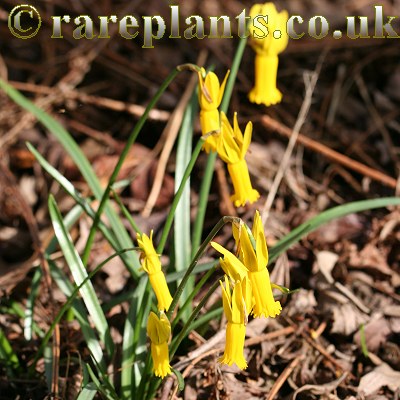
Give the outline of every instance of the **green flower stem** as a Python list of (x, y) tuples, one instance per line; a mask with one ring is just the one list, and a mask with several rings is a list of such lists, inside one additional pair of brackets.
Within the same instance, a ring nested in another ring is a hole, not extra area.
[(179, 300), (187, 281), (191, 275), (200, 258), (204, 252), (206, 248), (209, 243), (223, 226), (228, 223), (238, 223), (241, 221), (240, 218), (227, 216), (223, 216), (219, 221), (214, 227), (205, 240), (199, 248), (180, 283), (174, 296), (171, 304), (167, 314), (168, 319), (171, 320), (174, 310), (178, 304)]
[(223, 312), (223, 307), (220, 307), (209, 311), (205, 314), (201, 316), (195, 321), (190, 325), (189, 330), (190, 331), (196, 330), (198, 327), (203, 325), (214, 319), (219, 319)]
[(192, 242), (192, 257), (194, 256), (196, 249), (200, 246), (205, 217), (208, 201), (209, 194), (213, 176), (217, 154), (216, 152), (210, 152), (207, 161), (205, 171), (200, 188), (199, 199), (197, 214), (195, 220), (193, 229)]
[(188, 333), (190, 329), (191, 325), (195, 318), (196, 318), (207, 301), (213, 293), (219, 286), (219, 278), (210, 288), (193, 311), (189, 318), (181, 330), (179, 334), (176, 338), (171, 345), (169, 353), (170, 359), (173, 357), (177, 349), (184, 338)]
[(86, 266), (89, 257), (94, 238), (101, 215), (108, 200), (109, 194), (121, 168), (130, 150), (148, 117), (150, 112), (169, 85), (180, 72), (179, 68), (172, 71), (162, 84), (159, 89), (146, 108), (146, 109), (141, 117), (138, 121), (129, 137), (110, 178), (106, 188), (103, 194), (92, 225), (89, 234), (82, 257), (82, 261)]
[[(171, 360), (177, 349), (184, 338), (188, 333), (191, 329), (193, 321), (198, 315), (203, 307), (210, 297), (219, 286), (219, 280), (217, 280), (210, 288), (197, 306), (193, 311), (177, 337), (172, 343), (169, 352), (169, 356)], [(149, 399), (153, 399), (156, 391), (162, 381), (161, 379), (154, 376), (152, 376), (150, 382), (149, 387), (146, 398)]]
[[(192, 249), (198, 248), (201, 242), (201, 238), (210, 189), (212, 181), (217, 156), (217, 152), (210, 152), (207, 162), (205, 173), (202, 181), (199, 198), (198, 211), (194, 225), (192, 239)], [(236, 79), (238, 71), (248, 39), (240, 39), (233, 61), (231, 71), (229, 75), (220, 107), (220, 111), (227, 112), (233, 89)]]
[(220, 111), (227, 113), (229, 104), (230, 101), (237, 75), (243, 55), (246, 46), (247, 40), (246, 38), (241, 38), (240, 40), (233, 60), (230, 74), (228, 78), (223, 97), (220, 107)]
[(204, 141), (202, 137), (198, 142), (192, 154), (189, 164), (188, 164), (183, 176), (179, 187), (174, 197), (162, 234), (159, 244), (157, 248), (157, 253), (162, 254), (172, 225), (175, 214), (176, 209), (180, 199), (185, 187), (185, 184), (190, 175), (203, 145)]
[(198, 293), (205, 283), (209, 278), (216, 270), (216, 266), (214, 266), (208, 270), (201, 279), (195, 287), (184, 303), (179, 309), (179, 310), (176, 315), (172, 324), (172, 329), (173, 331), (176, 325), (179, 321), (185, 310), (189, 305), (197, 293)]
[(113, 195), (123, 214), (130, 224), (134, 231), (140, 234), (142, 234), (142, 232), (139, 227), (133, 219), (129, 211), (123, 203), (121, 199), (117, 193), (113, 190)]

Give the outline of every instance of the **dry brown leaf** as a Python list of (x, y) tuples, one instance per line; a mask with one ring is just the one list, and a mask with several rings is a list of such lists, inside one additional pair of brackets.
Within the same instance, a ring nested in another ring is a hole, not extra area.
[(391, 276), (393, 272), (387, 263), (385, 258), (377, 247), (373, 243), (368, 243), (359, 253), (355, 251), (350, 253), (349, 265), (355, 268), (368, 268), (376, 271), (382, 274), (386, 275)]
[(347, 377), (347, 373), (345, 373), (336, 380), (325, 384), (319, 385), (313, 385), (309, 384), (302, 387), (296, 390), (294, 394), (293, 399), (294, 400), (296, 399), (298, 394), (302, 392), (309, 392), (315, 395), (320, 395), (319, 399), (339, 400), (339, 398), (333, 393), (337, 388)]
[(299, 291), (293, 294), (291, 299), (290, 306), (288, 310), (289, 316), (292, 316), (297, 314), (304, 315), (308, 313), (312, 313), (317, 304), (314, 294), (314, 291), (310, 290), (300, 289)]
[(359, 329), (360, 325), (364, 323), (368, 320), (368, 316), (363, 313), (357, 309), (354, 305), (349, 302), (345, 304), (337, 304), (336, 307), (333, 307), (333, 324), (331, 330), (332, 333), (336, 333), (345, 335), (349, 335)]
[(318, 271), (320, 271), (327, 281), (328, 283), (332, 284), (334, 283), (334, 279), (332, 277), (332, 271), (339, 257), (338, 255), (332, 252), (326, 251), (321, 251), (316, 253), (316, 262), (315, 267), (316, 267)]
[[(376, 315), (370, 318), (372, 319), (365, 325), (364, 332), (366, 344), (368, 351), (376, 352), (382, 344), (387, 338), (391, 334), (391, 330), (388, 322), (386, 318), (381, 315)], [(361, 335), (359, 330), (355, 335), (354, 338), (355, 343), (361, 348)]]
[(367, 396), (375, 393), (383, 387), (386, 386), (392, 391), (398, 390), (400, 387), (400, 372), (394, 370), (387, 364), (383, 363), (377, 367), (372, 371), (363, 376), (360, 381), (359, 387), (357, 388), (357, 392), (362, 395)]
[(365, 229), (362, 219), (362, 216), (355, 214), (350, 214), (342, 218), (336, 219), (322, 226), (314, 232), (309, 234), (309, 239), (317, 242), (318, 243), (335, 243), (340, 241), (344, 239), (350, 239), (360, 234), (360, 230)]

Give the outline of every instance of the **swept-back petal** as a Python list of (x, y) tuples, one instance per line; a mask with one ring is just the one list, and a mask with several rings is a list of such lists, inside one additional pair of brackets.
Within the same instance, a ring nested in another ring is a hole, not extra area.
[(244, 300), (242, 292), (242, 286), (240, 281), (236, 281), (233, 288), (232, 299), (232, 314), (230, 322), (238, 324), (244, 324), (245, 320), (245, 307)]
[(243, 142), (243, 135), (238, 124), (237, 117), (237, 112), (235, 112), (234, 115), (233, 122), (234, 120), (233, 129), (233, 135), (235, 140), (238, 145), (239, 148), (242, 148)]
[(249, 271), (254, 272), (258, 270), (258, 263), (255, 251), (252, 244), (248, 233), (246, 229), (244, 227), (241, 231), (241, 237), (240, 237), (242, 249), (243, 253), (244, 263), (246, 267)]
[(225, 277), (225, 287), (222, 281), (220, 279), (220, 283), (222, 291), (222, 295), (223, 307), (225, 315), (228, 321), (232, 321), (232, 301), (229, 284), (229, 279), (228, 281), (226, 274)]
[(230, 73), (230, 70), (228, 70), (222, 83), (221, 84), (219, 92), (218, 103), (219, 104), (221, 103), (224, 93), (226, 84)]
[(226, 274), (234, 281), (241, 281), (247, 274), (247, 269), (243, 264), (236, 256), (219, 244), (215, 242), (211, 242), (211, 246), (216, 250), (222, 254), (223, 254), (224, 258), (221, 258), (220, 261), (221, 266)]
[(259, 268), (260, 269), (267, 266), (268, 262), (268, 250), (265, 237), (263, 224), (262, 223), (261, 217), (258, 210), (257, 210), (254, 217), (252, 232), (256, 242), (256, 252)]
[(247, 151), (251, 142), (253, 126), (251, 121), (249, 121), (246, 126), (245, 131), (243, 138), (243, 141), (241, 149), (241, 156), (242, 160), (247, 152)]

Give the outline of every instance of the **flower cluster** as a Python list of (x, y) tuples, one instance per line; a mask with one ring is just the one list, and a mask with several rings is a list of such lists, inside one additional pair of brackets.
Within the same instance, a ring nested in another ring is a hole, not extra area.
[[(287, 48), (288, 40), (287, 28), (288, 14), (286, 10), (282, 11), (278, 13), (273, 3), (267, 3), (263, 4), (254, 4), (250, 11), (250, 17), (253, 19), (260, 15), (268, 17), (268, 23), (260, 17), (257, 21), (267, 27), (269, 33), (263, 37), (257, 37), (257, 32), (254, 32), (250, 44), (256, 54), (255, 59), (255, 85), (249, 94), (249, 100), (254, 103), (269, 106), (280, 102), (282, 98), (281, 92), (277, 89), (276, 84), (278, 65), (278, 54)], [(280, 36), (275, 35), (280, 31)]]
[(157, 307), (160, 313), (159, 317), (153, 312), (150, 313), (147, 326), (147, 333), (151, 341), (151, 353), (153, 361), (153, 371), (155, 375), (162, 378), (171, 373), (171, 369), (169, 362), (168, 342), (171, 334), (171, 328), (170, 323), (164, 312), (169, 309), (172, 301), (172, 297), (168, 288), (165, 276), (161, 268), (160, 256), (155, 251), (152, 239), (153, 231), (150, 231), (150, 237), (145, 234), (137, 234), (137, 238), (138, 244), (141, 250), (142, 269), (148, 274), (151, 286), (156, 296), (158, 303)]
[[(237, 121), (237, 113), (234, 114), (234, 123), (233, 128), (223, 112), (219, 113), (217, 109), (220, 103), (228, 74), (226, 76), (224, 82), (220, 85), (217, 77), (213, 72), (209, 72), (204, 80), (199, 73), (200, 80), (199, 86), (200, 120), (203, 134), (206, 138), (203, 147), (206, 152), (212, 151), (217, 152), (220, 157), (227, 165), (234, 189), (235, 193), (230, 197), (236, 207), (243, 206), (248, 202), (253, 203), (259, 198), (259, 194), (257, 190), (253, 189), (250, 178), (245, 156), (251, 141), (252, 131), (252, 123), (248, 122), (243, 136)], [(210, 110), (210, 105), (214, 105)], [(208, 101), (206, 93), (209, 97)]]
[(230, 365), (234, 363), (243, 370), (248, 366), (243, 357), (243, 352), (245, 333), (245, 327), (248, 315), (251, 314), (255, 317), (269, 317), (274, 318), (281, 313), (281, 303), (274, 300), (269, 274), (267, 267), (268, 261), (268, 251), (264, 234), (264, 230), (259, 212), (256, 211), (251, 235), (244, 226), (233, 226), (233, 231), (238, 247), (238, 257), (214, 241), (210, 244), (224, 256), (220, 258), (220, 264), (225, 273), (225, 288), (221, 282), (223, 290), (222, 298), (224, 311), (227, 319), (226, 341), (225, 352), (220, 362)]
[[(233, 225), (233, 233), (238, 249), (237, 256), (215, 242), (210, 243), (222, 256), (219, 262), (226, 275), (221, 283), (223, 307), (227, 322), (225, 351), (219, 361), (230, 366), (234, 363), (241, 369), (248, 368), (243, 353), (248, 316), (274, 318), (282, 312), (280, 302), (274, 300), (268, 269), (268, 251), (260, 215), (257, 211), (254, 217), (253, 227), (251, 233), (244, 224)], [(215, 73), (205, 71), (202, 67), (198, 72), (199, 78), (198, 99), (200, 107), (200, 123), (204, 141), (203, 148), (206, 152), (216, 152), (226, 164), (234, 189), (231, 199), (236, 208), (257, 201), (260, 195), (252, 186), (245, 157), (251, 141), (252, 133), (252, 122), (248, 122), (243, 134), (239, 126), (237, 114), (235, 111), (232, 126), (224, 112), (220, 112), (219, 108), (223, 97), (229, 70), (221, 84)], [(249, 94), (250, 101), (268, 106), (280, 102), (282, 96), (276, 85), (278, 62), (278, 54), (287, 47), (288, 38), (285, 25), (288, 18), (286, 10), (278, 13), (272, 3), (253, 5), (250, 14), (253, 19), (259, 16), (268, 16), (268, 30), (272, 33), (261, 39), (252, 39), (250, 43), (256, 53), (255, 66), (255, 86)], [(137, 239), (141, 254), (142, 269), (148, 274), (150, 283), (157, 299), (158, 314), (151, 312), (148, 319), (147, 334), (151, 342), (151, 354), (153, 362), (153, 371), (156, 376), (163, 378), (172, 372), (169, 360), (168, 344), (171, 336), (171, 324), (165, 312), (169, 310), (173, 299), (170, 293), (161, 265), (160, 258), (153, 245), (153, 230), (149, 236), (137, 233)], [(280, 38), (275, 38), (275, 32), (281, 30)]]

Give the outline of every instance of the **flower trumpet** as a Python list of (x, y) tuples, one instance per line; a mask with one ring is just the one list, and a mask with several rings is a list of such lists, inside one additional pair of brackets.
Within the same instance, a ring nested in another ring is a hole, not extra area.
[(235, 193), (230, 197), (236, 207), (245, 205), (247, 202), (252, 203), (256, 201), (260, 196), (257, 190), (253, 189), (250, 178), (245, 156), (251, 141), (252, 131), (252, 123), (248, 122), (243, 135), (238, 125), (237, 118), (237, 113), (234, 114), (234, 124), (233, 129), (225, 114), (221, 111), (221, 134), (218, 142), (217, 149), (218, 154), (223, 161), (227, 163), (228, 171), (231, 178)]
[(242, 370), (247, 368), (247, 363), (244, 357), (243, 353), (245, 337), (245, 324), (247, 321), (245, 313), (245, 305), (243, 293), (246, 287), (247, 277), (242, 282), (238, 281), (234, 284), (232, 292), (231, 293), (228, 277), (225, 275), (225, 287), (221, 280), (223, 307), (225, 315), (227, 319), (226, 338), (225, 350), (223, 355), (219, 360), (219, 362), (230, 366), (234, 363)]
[(227, 73), (221, 85), (218, 78), (214, 72), (209, 72), (206, 74), (203, 67), (199, 73), (199, 85), (198, 96), (200, 108), (200, 122), (203, 135), (208, 135), (202, 148), (208, 153), (211, 151), (216, 151), (216, 148), (218, 140), (218, 133), (220, 129), (220, 117), (218, 108), (222, 100), (228, 76), (229, 76), (229, 70)]
[[(255, 60), (255, 85), (249, 94), (249, 100), (254, 103), (269, 106), (280, 102), (282, 98), (282, 94), (277, 88), (276, 82), (277, 78), (278, 62), (279, 64), (278, 55), (287, 47), (288, 41), (287, 27), (288, 15), (286, 10), (282, 11), (278, 13), (273, 3), (267, 3), (263, 4), (256, 4), (251, 8), (250, 13), (252, 20), (256, 19), (260, 23), (264, 25), (264, 29), (259, 32), (255, 29), (250, 44), (256, 53)], [(267, 23), (264, 18), (268, 18)], [(260, 16), (265, 17), (261, 20)]]
[(151, 285), (158, 301), (158, 310), (162, 311), (167, 310), (167, 312), (172, 301), (172, 297), (168, 288), (165, 276), (161, 268), (160, 256), (155, 251), (152, 239), (153, 232), (152, 230), (149, 237), (145, 234), (140, 235), (138, 232), (137, 236), (138, 244), (142, 252), (141, 258), (142, 260), (142, 268), (148, 273), (150, 282)]
[(147, 324), (147, 334), (151, 341), (151, 353), (153, 361), (153, 371), (156, 376), (163, 378), (172, 372), (169, 362), (168, 342), (171, 334), (171, 325), (164, 313), (161, 313), (160, 318), (153, 312), (151, 312)]
[(247, 230), (243, 228), (240, 231), (240, 246), (242, 254), (243, 262), (247, 269), (252, 288), (253, 300), (253, 312), (254, 317), (277, 317), (282, 309), (280, 302), (274, 300), (269, 274), (267, 267), (268, 261), (268, 251), (263, 226), (259, 212), (257, 210), (254, 219), (252, 233), (255, 240), (255, 250), (252, 244)]

